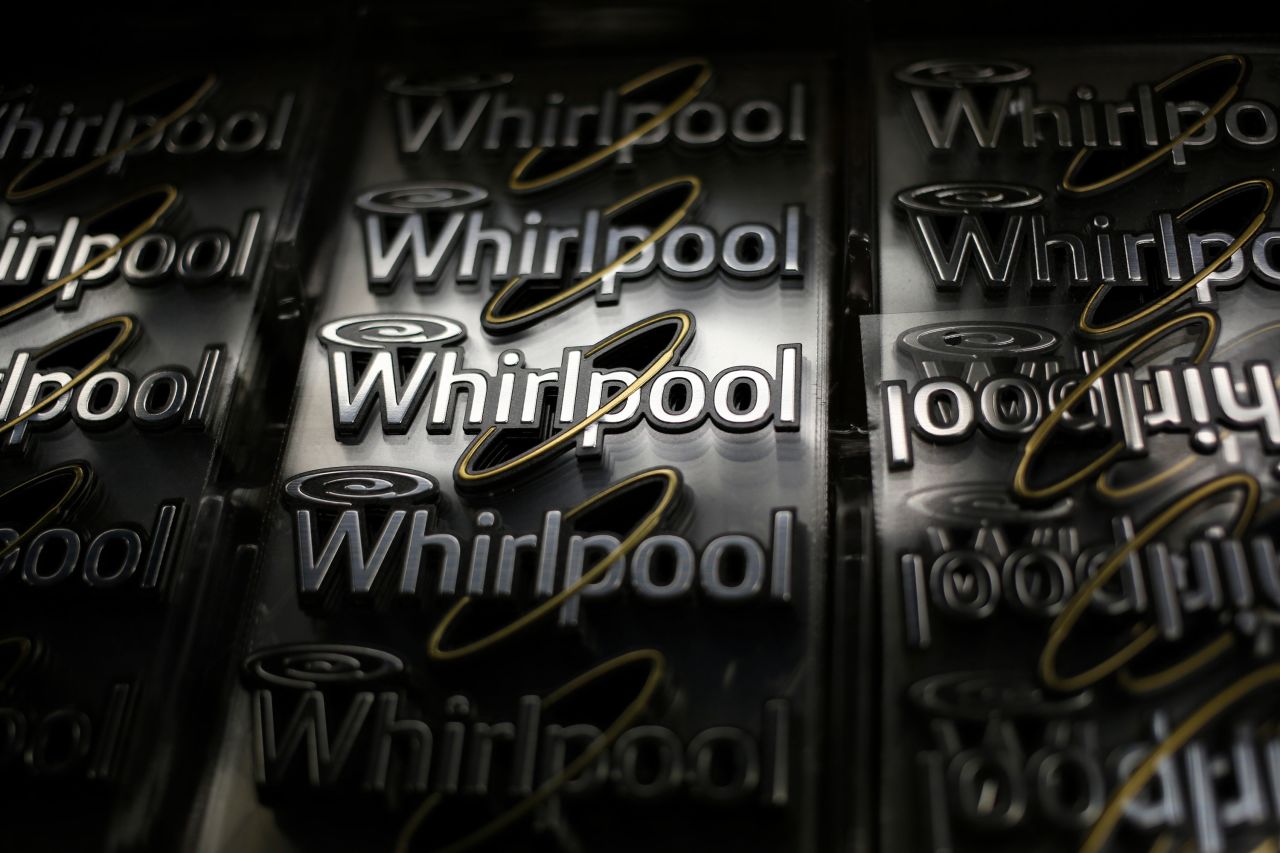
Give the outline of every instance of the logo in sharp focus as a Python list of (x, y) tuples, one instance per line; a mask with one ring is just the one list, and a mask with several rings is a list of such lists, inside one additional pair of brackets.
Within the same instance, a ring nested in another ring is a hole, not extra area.
[(675, 310), (634, 323), (593, 345), (565, 348), (558, 367), (531, 368), (520, 350), (505, 349), (493, 373), (465, 366), (465, 329), (454, 320), (430, 315), (402, 314), (365, 315), (326, 322), (317, 335), (328, 352), (335, 435), (342, 441), (358, 441), (376, 414), (386, 434), (406, 434), (418, 419), (430, 433), (448, 433), (460, 424), (466, 433), (480, 433), (460, 461), (454, 476), (461, 487), (487, 485), (575, 446), (584, 454), (599, 454), (605, 433), (628, 430), (642, 421), (664, 432), (687, 432), (708, 421), (726, 432), (752, 432), (772, 423), (777, 431), (799, 428), (802, 357), (801, 344), (778, 345), (772, 366), (733, 366), (711, 376), (679, 363), (694, 334), (692, 315)]

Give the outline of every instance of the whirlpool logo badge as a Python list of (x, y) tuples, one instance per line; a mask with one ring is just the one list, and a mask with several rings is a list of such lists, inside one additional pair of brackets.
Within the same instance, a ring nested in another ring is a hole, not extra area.
[[(774, 276), (786, 287), (802, 285), (805, 217), (803, 204), (783, 204), (772, 222), (744, 222), (720, 231), (688, 221), (702, 193), (702, 181), (686, 175), (655, 182), (602, 208), (586, 208), (575, 222), (549, 223), (536, 208), (524, 212), (520, 230), (507, 229), (488, 221), (485, 208), (492, 194), (484, 187), (452, 180), (402, 182), (369, 189), (354, 201), (362, 223), (368, 283), (373, 292), (390, 292), (406, 277), (419, 287), (434, 286), (451, 265), (460, 284), (486, 280), (498, 288), (482, 311), (481, 324), (489, 334), (501, 334), (527, 327), (585, 297), (593, 296), (598, 304), (616, 304), (622, 281), (644, 278), (658, 272), (675, 281), (699, 281), (713, 276), (752, 282)], [(638, 224), (640, 211), (650, 223)]]
[(221, 344), (206, 345), (195, 370), (179, 365), (161, 366), (139, 376), (115, 365), (139, 333), (139, 321), (128, 315), (117, 315), (94, 322), (43, 346), (14, 351), (0, 374), (0, 450), (24, 452), (30, 445), (32, 432), (54, 430), (69, 421), (88, 431), (107, 431), (118, 427), (127, 421), (144, 430), (167, 430), (178, 426), (193, 430), (205, 430), (216, 416), (217, 392), (223, 372), (226, 348)]
[[(633, 163), (636, 149), (661, 145), (673, 139), (684, 146), (699, 148), (730, 142), (749, 148), (781, 144), (804, 145), (807, 141), (807, 86), (800, 82), (789, 84), (783, 97), (745, 99), (729, 106), (703, 96), (712, 78), (712, 65), (703, 58), (687, 58), (648, 70), (614, 87), (604, 89), (593, 103), (569, 103), (563, 92), (551, 91), (541, 98), (511, 92), (515, 77), (508, 73), (460, 76), (449, 79), (414, 80), (402, 75), (387, 81), (386, 90), (392, 98), (399, 149), (405, 155), (419, 154), (432, 142), (445, 152), (457, 152), (477, 145), (485, 151), (512, 149), (528, 152), (511, 180), (512, 190), (533, 190), (552, 185), (612, 159), (622, 165)], [(548, 151), (565, 155), (581, 153), (579, 160), (548, 172), (539, 171), (539, 159)]]
[[(712, 726), (685, 740), (673, 729), (654, 724), (638, 725), (625, 713), (612, 724), (621, 734), (605, 740), (607, 727), (569, 718), (556, 705), (557, 697), (605, 689), (596, 683), (617, 669), (648, 663), (652, 656), (634, 652), (593, 668), (546, 697), (529, 694), (517, 698), (515, 720), (458, 722), (441, 713), (436, 703), (425, 699), (408, 663), (387, 650), (362, 645), (299, 643), (258, 649), (242, 662), (242, 679), (252, 691), (255, 775), (262, 789), (300, 787), (341, 791), (356, 788), (392, 799), (396, 793), (434, 794), (448, 802), (461, 791), (501, 791), (508, 822), (530, 811), (540, 823), (560, 824), (559, 792), (571, 778), (588, 780), (573, 787), (574, 794), (646, 800), (662, 795), (721, 805), (754, 802), (782, 808), (791, 800), (785, 776), (790, 760), (790, 703), (785, 699), (766, 699), (759, 713), (759, 734), (734, 726)], [(510, 760), (472, 760), (466, 766), (450, 756), (481, 754), (496, 730), (510, 731)], [(602, 770), (579, 776), (568, 757), (586, 744), (605, 744), (594, 765)], [(663, 770), (650, 780), (636, 770), (654, 763)], [(460, 695), (453, 698), (472, 706), (470, 698)], [(534, 799), (535, 790), (553, 796)]]
[[(1225, 185), (1177, 210), (1151, 212), (1147, 231), (1114, 228), (1117, 218), (1099, 210), (1082, 230), (1076, 232), (1054, 228), (1043, 210), (1046, 195), (1034, 187), (1008, 183), (960, 181), (910, 187), (896, 194), (896, 206), (906, 218), (923, 259), (939, 291), (955, 291), (976, 280), (990, 296), (1001, 296), (1019, 284), (1031, 293), (1044, 293), (1064, 284), (1073, 289), (1088, 287), (1144, 287), (1153, 282), (1181, 288), (1190, 282), (1198, 304), (1214, 304), (1216, 290), (1234, 287), (1250, 276), (1269, 286), (1280, 286), (1280, 269), (1275, 262), (1273, 244), (1280, 240), (1279, 230), (1261, 230), (1274, 207), (1274, 187), (1268, 179), (1249, 179)], [(1246, 220), (1230, 232), (1221, 230), (1221, 214), (1234, 206), (1248, 211), (1247, 221), (1238, 210), (1227, 218)]]
[[(1166, 162), (1176, 169), (1187, 168), (1189, 149), (1211, 146), (1222, 137), (1245, 151), (1270, 150), (1277, 144), (1277, 107), (1264, 101), (1239, 99), (1249, 75), (1248, 59), (1233, 53), (1205, 58), (1153, 82), (1138, 82), (1129, 100), (1108, 102), (1098, 99), (1096, 89), (1087, 83), (1074, 87), (1069, 102), (1041, 101), (1032, 82), (1033, 68), (1012, 60), (924, 60), (896, 70), (896, 80), (907, 87), (922, 127), (935, 150), (954, 150), (967, 132), (981, 149), (996, 149), (1005, 139), (1024, 149), (1077, 150), (1063, 178), (1062, 189), (1069, 193), (1087, 194), (1108, 189)], [(1127, 152), (1103, 165), (1093, 161), (1098, 152)]]
[(654, 315), (627, 326), (590, 346), (564, 348), (560, 366), (540, 370), (529, 366), (519, 349), (504, 350), (494, 373), (464, 367), (464, 326), (448, 318), (414, 314), (375, 314), (338, 319), (322, 326), (317, 335), (328, 352), (335, 434), (339, 440), (358, 442), (376, 414), (384, 434), (406, 434), (418, 419), (429, 433), (450, 433), (460, 423), (465, 432), (478, 434), (458, 462), (454, 480), (463, 487), (515, 476), (535, 462), (576, 446), (580, 455), (600, 454), (605, 433), (625, 431), (642, 422), (668, 434), (690, 431), (709, 421), (719, 430), (742, 433), (761, 430), (771, 423), (777, 432), (799, 429), (802, 355), (801, 344), (779, 344), (771, 367), (748, 365), (727, 368), (712, 376), (679, 363), (694, 335), (693, 316), (678, 310)]
[(29, 192), (43, 178), (41, 161), (69, 163), (79, 168), (88, 163), (104, 166), (109, 174), (120, 173), (128, 159), (157, 152), (171, 157), (212, 153), (240, 157), (259, 152), (272, 153), (284, 150), (297, 97), (291, 90), (276, 93), (271, 109), (252, 107), (235, 109), (230, 103), (212, 106), (207, 103), (219, 83), (215, 74), (198, 74), (161, 83), (111, 100), (102, 111), (71, 101), (63, 101), (55, 112), (41, 112), (39, 101), (52, 102), (50, 97), (41, 98), (33, 86), (0, 104), (0, 159), (29, 162), (9, 188), (11, 198)]
[[(438, 483), (426, 473), (385, 466), (350, 466), (301, 472), (284, 483), (283, 501), (293, 514), (299, 594), (310, 604), (322, 606), (329, 591), (344, 584), (352, 597), (375, 598), (379, 589), (394, 588), (396, 595), (507, 599), (523, 595), (530, 579), (519, 567), (526, 556), (533, 558), (532, 597), (540, 603), (554, 598), (560, 626), (578, 625), (584, 600), (632, 592), (641, 601), (697, 600), (736, 605), (749, 601), (787, 602), (791, 600), (798, 523), (794, 507), (771, 509), (767, 522), (772, 535), (767, 542), (737, 531), (717, 536), (701, 547), (674, 531), (647, 536), (628, 554), (615, 534), (577, 528), (574, 520), (613, 501), (614, 487), (573, 508), (545, 510), (538, 530), (506, 530), (497, 511), (485, 507), (475, 512), (472, 536), (434, 529), (439, 516)], [(618, 552), (602, 582), (581, 586), (601, 554)], [(653, 568), (663, 559), (670, 559), (675, 575), (663, 580)], [(741, 579), (732, 579), (726, 567), (736, 561), (743, 569)]]
[[(1028, 324), (990, 321), (943, 322), (911, 328), (898, 338), (897, 349), (915, 361), (920, 380), (911, 385), (899, 379), (880, 383), (884, 419), (886, 463), (891, 471), (906, 470), (914, 465), (914, 443), (917, 438), (934, 445), (967, 441), (976, 434), (1012, 444), (1062, 420), (1074, 434), (1116, 437), (1118, 458), (1146, 457), (1153, 436), (1163, 433), (1184, 434), (1197, 453), (1215, 453), (1221, 445), (1220, 429), (1255, 433), (1269, 453), (1280, 447), (1280, 400), (1273, 366), (1262, 360), (1245, 362), (1199, 360), (1152, 367), (1144, 379), (1123, 361), (1161, 338), (1192, 345), (1202, 354), (1212, 349), (1215, 329), (1201, 314), (1192, 313), (1174, 318), (1103, 360), (1098, 350), (1085, 346), (1070, 347), (1052, 330)], [(1055, 414), (1066, 402), (1080, 405), (1065, 415)]]

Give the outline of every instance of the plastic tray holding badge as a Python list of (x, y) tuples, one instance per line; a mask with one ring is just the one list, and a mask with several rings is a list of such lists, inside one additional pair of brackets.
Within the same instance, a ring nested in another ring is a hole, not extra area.
[[(172, 63), (126, 69), (90, 81), (60, 78), (56, 69), (6, 88), (4, 111), (5, 244), (4, 363), (3, 489), (10, 550), (4, 564), (5, 714), (4, 783), (12, 810), (5, 837), (21, 849), (103, 849), (170, 842), (179, 835), (203, 745), (193, 734), (216, 712), (218, 662), (237, 620), (236, 511), (226, 497), (234, 486), (251, 486), (274, 393), (264, 379), (262, 336), (292, 275), (275, 262), (276, 240), (292, 233), (295, 179), (306, 169), (314, 107), (312, 72), (294, 58), (263, 65)], [(80, 816), (73, 823), (62, 819), (72, 805)]]
[[(1265, 724), (1275, 564), (1268, 504), (1274, 494), (1274, 453), (1261, 407), (1248, 416), (1240, 406), (1275, 332), (1273, 293), (1252, 282), (1223, 298), (1210, 324), (1187, 310), (1170, 314), (1173, 328), (1103, 346), (1078, 339), (1076, 309), (935, 312), (866, 318), (863, 323), (872, 426), (883, 641), (881, 842), (896, 849), (1098, 849), (1102, 841), (1138, 846), (1192, 840), (1206, 847), (1257, 844), (1277, 819), (1266, 800), (1276, 783), (1265, 758), (1275, 749)], [(1048, 401), (1116, 358), (1103, 378), (1104, 396), (1084, 396), (1046, 442), (1032, 437), (1053, 411)], [(1178, 399), (1155, 394), (1153, 373), (1183, 357), (1177, 372), (1192, 390)], [(1038, 493), (1118, 446), (1079, 486), (1053, 494)], [(1145, 784), (1132, 783), (1157, 743), (1171, 752)], [(1189, 404), (1198, 386), (1212, 399), (1200, 421)], [(1032, 453), (1021, 497), (1014, 487), (1025, 449)], [(1251, 685), (1251, 692), (1232, 705), (1222, 698)], [(1221, 714), (1209, 720), (1214, 701), (1225, 703)], [(1102, 588), (1085, 587), (1104, 571)]]
[[(976, 40), (961, 44), (894, 43), (874, 53), (877, 106), (878, 317), (864, 320), (882, 602), (884, 606), (882, 843), (905, 849), (1073, 848), (1108, 838), (1141, 846), (1193, 838), (1201, 847), (1249, 843), (1230, 785), (1257, 796), (1270, 782), (1251, 783), (1246, 759), (1205, 782), (1206, 754), (1231, 750), (1229, 726), (1257, 712), (1239, 707), (1159, 768), (1161, 780), (1185, 794), (1117, 793), (1151, 747), (1191, 720), (1220, 687), (1268, 660), (1253, 601), (1196, 596), (1196, 574), (1187, 567), (1202, 528), (1232, 529), (1232, 520), (1186, 505), (1162, 536), (1172, 553), (1142, 548), (1102, 592), (1120, 614), (1110, 621), (1090, 610), (1078, 622), (1062, 614), (1087, 575), (1197, 485), (1241, 470), (1269, 489), (1270, 448), (1248, 416), (1229, 424), (1161, 425), (1141, 450), (1145, 427), (1160, 421), (1140, 396), (1141, 418), (1112, 422), (1123, 447), (1067, 490), (1012, 489), (1021, 445), (1051, 410), (1046, 374), (1046, 363), (1082, 376), (1119, 352), (1116, 401), (1150, 378), (1143, 368), (1185, 356), (1226, 362), (1239, 382), (1269, 335), (1273, 189), (1265, 179), (1275, 113), (1268, 85), (1276, 58), (1269, 49), (1210, 43), (1092, 48), (1023, 40), (1015, 44)], [(1109, 447), (1113, 434), (1059, 426), (1054, 442), (1035, 452), (1039, 478), (1072, 471)], [(1116, 672), (1116, 657), (1133, 625), (1153, 648)], [(1109, 659), (1100, 679), (1053, 679)], [(1151, 677), (1185, 659), (1202, 666), (1193, 673)], [(1205, 498), (1248, 501), (1244, 483)], [(1124, 802), (1118, 828), (1105, 804), (1114, 794)], [(1249, 743), (1236, 756), (1265, 754), (1266, 743)], [(1121, 350), (1138, 340), (1137, 368)], [(962, 430), (946, 427), (960, 414), (973, 418)], [(1258, 826), (1274, 819), (1253, 810)]]
[[(393, 68), (379, 72), (348, 194), (331, 227), (337, 253), (299, 378), (299, 395), (256, 593), (255, 620), (201, 842), (214, 849), (434, 846), (491, 843), (643, 849), (658, 841), (684, 850), (728, 840), (762, 849), (811, 849), (815, 842), (817, 657), (826, 505), (821, 397), (827, 283), (824, 91), (821, 67), (771, 58), (768, 71), (743, 63), (638, 59), (591, 65), (506, 66), (475, 74)], [(661, 402), (640, 389), (634, 413), (619, 406), (594, 436), (576, 426), (607, 401), (592, 373), (684, 369)], [(368, 371), (395, 368), (401, 400), (418, 375), (423, 396), (400, 411), (361, 410), (349, 396)], [(638, 529), (647, 541), (575, 599), (551, 599)], [(343, 520), (362, 531), (364, 572), (353, 572), (344, 551), (321, 573), (322, 550)], [(615, 143), (681, 97), (675, 118), (576, 175), (573, 161)], [(548, 616), (474, 655), (457, 650), (542, 605)], [(624, 253), (614, 276), (559, 306), (554, 297)], [(435, 391), (462, 370), (486, 387), (483, 410), (470, 387), (450, 398)], [(293, 737), (323, 707), (327, 728), (320, 753)], [(646, 233), (681, 228), (685, 246), (668, 239), (628, 252)], [(555, 393), (525, 396), (534, 370)], [(434, 630), (448, 621), (436, 657), (426, 652)], [(384, 535), (388, 545), (375, 572), (370, 549)], [(550, 133), (547, 153), (517, 166)], [(600, 756), (592, 733), (611, 733)], [(514, 460), (515, 478), (492, 473)], [(568, 133), (587, 144), (565, 149)]]
[[(1147, 282), (1182, 282), (1222, 250), (1217, 227), (1190, 211), (1193, 202), (1267, 173), (1276, 144), (1276, 106), (1272, 84), (1277, 57), (1269, 46), (1211, 42), (1090, 47), (1035, 40), (1012, 43), (971, 40), (953, 44), (892, 42), (873, 53), (876, 99), (877, 254), (882, 283), (876, 304), (882, 312), (1083, 303), (1102, 281), (1144, 290)], [(1276, 279), (1267, 235), (1261, 233), (1247, 248), (1241, 269), (1223, 270), (1219, 280), (1245, 274)]]

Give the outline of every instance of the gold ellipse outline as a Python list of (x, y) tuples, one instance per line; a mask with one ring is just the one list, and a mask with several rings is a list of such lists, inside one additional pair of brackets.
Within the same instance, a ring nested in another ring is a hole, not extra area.
[[(1052, 623), (1038, 662), (1039, 675), (1044, 684), (1056, 690), (1070, 692), (1088, 687), (1117, 671), (1154, 643), (1160, 635), (1156, 626), (1136, 624), (1133, 639), (1113, 654), (1083, 671), (1069, 676), (1058, 674), (1056, 662), (1058, 653), (1091, 603), (1092, 596), (1120, 570), (1130, 556), (1203, 500), (1223, 492), (1244, 489), (1245, 498), (1233, 527), (1233, 535), (1239, 537), (1252, 521), (1257, 509), (1261, 488), (1256, 478), (1244, 473), (1232, 473), (1206, 482), (1185, 494), (1163, 509), (1127, 542), (1113, 553), (1095, 574), (1081, 585)], [(1151, 683), (1172, 677), (1174, 673), (1180, 678), (1193, 669), (1190, 664), (1196, 661), (1202, 666), (1209, 661), (1199, 658), (1204, 649), (1161, 672), (1143, 676), (1141, 680)]]
[[(1135, 497), (1177, 476), (1192, 466), (1201, 456), (1195, 453), (1189, 453), (1184, 457), (1162, 471), (1149, 477), (1126, 486), (1114, 486), (1108, 478), (1116, 470), (1115, 465), (1100, 474), (1094, 484), (1094, 489), (1104, 498), (1114, 501), (1124, 501)], [(1222, 357), (1251, 339), (1272, 331), (1280, 331), (1280, 322), (1265, 324), (1250, 331), (1242, 337), (1234, 339), (1214, 354)], [(1218, 434), (1220, 439), (1224, 438), (1231, 432), (1223, 427)], [(1280, 379), (1276, 380), (1276, 389), (1280, 392)]]
[(1248, 71), (1247, 59), (1241, 54), (1223, 54), (1200, 61), (1175, 73), (1155, 85), (1152, 91), (1159, 93), (1190, 76), (1214, 65), (1234, 63), (1239, 67), (1236, 79), (1206, 113), (1171, 140), (1148, 154), (1137, 162), (1106, 178), (1086, 185), (1075, 184), (1074, 179), (1095, 149), (1083, 147), (1074, 155), (1058, 186), (1062, 191), (1076, 195), (1090, 195), (1121, 183), (1143, 172), (1183, 143), (1219, 114), (1238, 95)]
[(0, 424), (0, 436), (5, 433), (73, 390), (89, 378), (92, 374), (115, 358), (131, 340), (136, 321), (130, 315), (113, 315), (76, 330), (37, 350), (32, 360), (37, 360), (78, 339), (108, 326), (118, 324), (121, 330), (115, 338), (103, 351), (72, 377), (71, 382), (52, 392), (13, 419)]
[[(5, 190), (5, 199), (10, 202), (25, 202), (75, 181), (135, 147), (151, 137), (164, 132), (174, 122), (193, 109), (216, 86), (217, 74), (209, 73), (191, 96), (174, 110), (157, 120), (155, 124), (136, 134), (109, 151), (65, 173), (32, 188), (16, 190), (18, 184), (49, 158), (42, 157), (33, 160), (15, 175)], [(128, 99), (128, 103), (133, 104), (154, 94), (171, 84), (163, 83), (142, 91)]]
[(1044, 500), (1067, 490), (1106, 467), (1123, 448), (1123, 442), (1117, 442), (1083, 467), (1048, 486), (1032, 489), (1027, 482), (1029, 469), (1034, 458), (1064, 415), (1086, 395), (1096, 382), (1110, 375), (1111, 371), (1153, 340), (1177, 328), (1197, 322), (1203, 322), (1207, 329), (1193, 363), (1199, 364), (1212, 352), (1218, 335), (1218, 318), (1210, 312), (1198, 311), (1181, 314), (1131, 340), (1111, 355), (1084, 378), (1056, 405), (1038, 426), (1024, 445), (1015, 471), (1012, 488), (1017, 497), (1027, 500)]
[(1235, 647), (1235, 640), (1232, 634), (1224, 631), (1214, 639), (1176, 663), (1158, 671), (1142, 675), (1135, 675), (1126, 668), (1122, 668), (1117, 674), (1117, 684), (1129, 694), (1142, 695), (1156, 692), (1174, 684), (1191, 674), (1201, 669)]
[(1114, 465), (1099, 475), (1094, 483), (1094, 489), (1103, 497), (1109, 500), (1118, 502), (1131, 499), (1182, 474), (1196, 462), (1196, 454), (1189, 454), (1177, 462), (1161, 471), (1145, 479), (1126, 486), (1113, 486), (1108, 478), (1115, 470)]
[(59, 465), (37, 474), (11, 487), (0, 493), (0, 501), (21, 490), (36, 486), (49, 479), (60, 476), (70, 470), (73, 474), (73, 478), (69, 486), (53, 505), (23, 531), (12, 541), (0, 548), (0, 562), (12, 552), (41, 530), (70, 506), (79, 496), (91, 480), (93, 475), (91, 466), (87, 462), (76, 460)]
[(173, 184), (162, 184), (147, 188), (96, 212), (86, 219), (86, 223), (95, 221), (125, 206), (152, 194), (160, 193), (164, 195), (157, 210), (113, 245), (87, 261), (81, 267), (18, 301), (0, 308), (0, 324), (4, 323), (56, 292), (68, 283), (86, 274), (121, 252), (153, 228), (178, 200), (178, 190)]
[(587, 350), (584, 355), (590, 358), (620, 339), (644, 330), (648, 326), (674, 320), (681, 325), (672, 341), (636, 379), (590, 414), (532, 448), (498, 466), (478, 472), (470, 470), (471, 463), (500, 429), (496, 426), (489, 426), (474, 439), (459, 458), (454, 470), (455, 482), (462, 487), (473, 487), (502, 477), (537, 460), (557, 452), (595, 422), (611, 412), (650, 381), (676, 358), (677, 354), (691, 337), (694, 326), (694, 318), (689, 312), (675, 309), (640, 320), (614, 333)]
[[(566, 683), (542, 699), (542, 710), (547, 709), (604, 676), (636, 662), (648, 662), (649, 673), (636, 698), (627, 705), (612, 724), (588, 745), (578, 757), (557, 774), (544, 782), (530, 795), (480, 828), (442, 848), (438, 853), (462, 853), (492, 838), (535, 809), (588, 767), (624, 733), (639, 717), (657, 692), (666, 671), (666, 658), (656, 649), (640, 649), (609, 659)], [(398, 834), (394, 849), (396, 853), (407, 853), (409, 845), (423, 822), (441, 802), (443, 795), (437, 792), (429, 795), (408, 819)]]
[(0, 639), (0, 646), (15, 644), (19, 645), (20, 651), (17, 658), (7, 671), (0, 675), (0, 695), (6, 690), (11, 682), (26, 666), (31, 659), (34, 647), (33, 641), (28, 637), (20, 635), (8, 636)]
[(652, 117), (604, 148), (599, 149), (568, 165), (540, 178), (525, 181), (521, 176), (544, 154), (545, 148), (541, 146), (532, 147), (514, 167), (508, 179), (508, 189), (518, 193), (535, 191), (555, 185), (584, 172), (630, 145), (672, 117), (695, 99), (711, 78), (711, 64), (706, 58), (692, 57), (671, 62), (646, 72), (620, 85), (617, 91), (620, 96), (625, 96), (640, 88), (677, 71), (695, 67), (701, 68), (693, 83)]
[(1100, 853), (1119, 821), (1125, 807), (1153, 777), (1159, 765), (1184, 746), (1207, 725), (1250, 694), (1262, 687), (1280, 681), (1280, 665), (1274, 663), (1254, 670), (1216, 694), (1191, 714), (1154, 748), (1112, 795), (1082, 844), (1081, 853)]
[(614, 563), (630, 554), (658, 525), (678, 497), (682, 479), (675, 468), (661, 467), (640, 472), (614, 484), (563, 513), (563, 520), (569, 521), (620, 493), (652, 480), (665, 480), (665, 488), (652, 509), (643, 516), (616, 548), (612, 549), (574, 583), (540, 603), (511, 622), (481, 638), (451, 649), (443, 649), (445, 634), (471, 602), (471, 595), (464, 596), (455, 603), (436, 626), (428, 639), (427, 652), (429, 659), (439, 661), (457, 660), (490, 648), (548, 616), (585, 587), (600, 578)]
[(1262, 209), (1228, 247), (1186, 282), (1150, 304), (1114, 322), (1099, 326), (1092, 325), (1091, 318), (1101, 299), (1114, 286), (1107, 284), (1100, 285), (1085, 304), (1077, 321), (1076, 332), (1082, 336), (1092, 339), (1108, 337), (1124, 331), (1135, 324), (1163, 311), (1182, 299), (1226, 262), (1250, 240), (1254, 237), (1266, 222), (1275, 199), (1275, 185), (1267, 178), (1251, 178), (1219, 189), (1199, 199), (1177, 214), (1175, 218), (1181, 221), (1200, 213), (1204, 207), (1214, 204), (1224, 196), (1256, 188), (1264, 189), (1265, 199)]
[(666, 236), (687, 214), (700, 196), (702, 183), (696, 176), (682, 175), (652, 184), (633, 193), (604, 209), (605, 216), (612, 216), (658, 193), (683, 183), (689, 185), (689, 193), (682, 203), (645, 238), (608, 265), (591, 273), (583, 280), (537, 303), (510, 314), (498, 316), (495, 311), (524, 280), (526, 276), (515, 276), (490, 296), (482, 311), (481, 322), (485, 331), (491, 334), (501, 334), (523, 325), (524, 321), (541, 319), (537, 315), (553, 311), (558, 306), (565, 305), (583, 295), (593, 286)]

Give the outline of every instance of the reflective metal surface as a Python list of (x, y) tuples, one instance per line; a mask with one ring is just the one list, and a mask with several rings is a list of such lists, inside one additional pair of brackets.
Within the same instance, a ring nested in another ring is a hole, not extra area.
[(1278, 29), (1263, 8), (1242, 16), (1122, 7), (800, 2), (749, 6), (718, 0), (239, 4), (212, 8), (33, 7), (11, 13), (0, 88), (0, 835), (4, 851), (928, 851), (1274, 851), (1280, 824), (1280, 752), (1273, 718), (1280, 569), (1274, 537), (1280, 422), (1275, 346)]
[[(579, 843), (639, 851), (676, 832), (758, 849), (815, 849), (826, 501), (823, 413), (830, 201), (819, 164), (829, 155), (822, 66), (774, 58), (767, 69), (728, 59), (601, 63), (590, 81), (573, 64), (511, 64), (451, 81), (408, 66), (389, 66), (372, 80), (353, 171), (327, 237), (335, 250), (304, 357), (280, 482), (274, 489), (242, 688), (235, 694), (217, 774), (224, 810), (209, 815), (200, 844), (210, 849), (304, 849), (361, 842), (415, 849), (431, 839), (506, 845)], [(576, 715), (558, 710), (558, 696), (580, 688), (591, 697)], [(293, 737), (325, 720), (329, 731), (302, 752)]]

